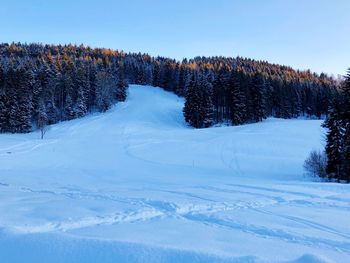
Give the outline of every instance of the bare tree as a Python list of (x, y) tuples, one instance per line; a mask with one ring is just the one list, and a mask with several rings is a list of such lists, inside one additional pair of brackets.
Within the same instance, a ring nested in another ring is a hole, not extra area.
[(41, 102), (39, 108), (37, 123), (37, 127), (40, 131), (41, 137), (42, 140), (44, 137), (49, 128), (48, 124), (47, 126), (48, 120), (48, 118), (46, 112), (45, 106), (43, 102)]
[(314, 177), (327, 178), (326, 165), (327, 167), (327, 158), (324, 152), (316, 151), (315, 150), (310, 153), (309, 157), (305, 160), (304, 164), (304, 168), (307, 174), (312, 176)]

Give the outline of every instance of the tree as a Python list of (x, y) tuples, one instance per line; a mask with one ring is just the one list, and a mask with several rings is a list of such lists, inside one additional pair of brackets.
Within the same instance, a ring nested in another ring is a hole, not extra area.
[(39, 104), (38, 116), (37, 123), (37, 127), (40, 131), (41, 137), (42, 140), (44, 137), (44, 136), (48, 130), (48, 125), (47, 127), (48, 122), (48, 118), (46, 112), (45, 105), (43, 101), (42, 100)]
[(340, 179), (341, 175), (342, 158), (343, 146), (343, 133), (342, 122), (340, 118), (341, 110), (341, 104), (338, 100), (334, 100), (332, 108), (328, 117), (323, 125), (324, 127), (328, 129), (327, 136), (327, 142), (325, 151), (327, 155), (328, 159), (326, 170), (328, 175), (328, 179)]
[(17, 111), (18, 124), (17, 131), (24, 133), (30, 132), (32, 128), (32, 121), (31, 117), (32, 111), (32, 95), (31, 93), (33, 80), (33, 76), (28, 64), (27, 67), (20, 66), (16, 71), (17, 87), (16, 87), (19, 91), (19, 103)]
[(80, 87), (78, 91), (78, 95), (74, 112), (75, 116), (75, 117), (79, 118), (85, 116), (87, 112), (86, 98), (85, 95), (84, 91), (82, 87)]
[(77, 87), (77, 98), (75, 103), (74, 112), (76, 118), (79, 118), (85, 116), (87, 112), (87, 102), (88, 100), (86, 94), (90, 93), (89, 92), (90, 83), (89, 83), (85, 66), (82, 63), (78, 68), (75, 86)]
[(73, 109), (73, 102), (71, 97), (69, 93), (66, 97), (64, 112), (65, 112), (65, 120), (70, 120), (74, 119), (75, 115), (75, 113)]
[(205, 89), (201, 87), (193, 75), (191, 80), (185, 96), (186, 102), (183, 110), (186, 122), (187, 122), (192, 126), (196, 128), (202, 128), (206, 126), (210, 120), (210, 98), (207, 93)]
[(232, 71), (229, 82), (229, 95), (230, 115), (230, 119), (233, 125), (240, 125), (244, 123), (245, 121), (245, 111), (246, 107), (245, 102), (245, 98), (244, 94), (240, 89), (239, 82), (237, 77), (237, 73), (234, 71)]
[(306, 160), (304, 164), (304, 168), (308, 175), (313, 176), (311, 177), (327, 178), (326, 166), (327, 164), (327, 158), (325, 153), (316, 151), (312, 151), (309, 156)]
[(117, 92), (116, 97), (117, 101), (125, 101), (127, 96), (127, 85), (125, 81), (124, 68), (122, 65), (120, 65), (118, 71), (117, 89)]
[(252, 81), (251, 92), (251, 107), (250, 112), (252, 120), (256, 122), (259, 122), (266, 118), (265, 97), (265, 88), (266, 90), (265, 82), (261, 74), (257, 73), (253, 77)]
[(208, 81), (207, 77), (203, 72), (200, 76), (197, 84), (200, 90), (200, 95), (202, 99), (203, 114), (204, 118), (203, 125), (205, 127), (209, 127), (213, 124), (214, 120), (214, 108), (212, 102), (212, 92), (213, 88), (211, 83)]
[(327, 136), (326, 153), (328, 158), (327, 167), (327, 172), (328, 178), (340, 181), (346, 181), (350, 182), (350, 69), (342, 87), (342, 92), (340, 96), (334, 100), (330, 113), (323, 126), (328, 129)]
[(344, 150), (343, 157), (343, 163), (341, 179), (350, 182), (350, 70), (349, 68), (344, 84), (342, 88), (342, 98), (343, 98), (341, 110), (341, 116), (343, 127), (344, 132), (343, 135), (343, 152)]
[(106, 71), (102, 71), (97, 74), (95, 94), (96, 102), (96, 106), (97, 108), (100, 112), (104, 112), (106, 111), (110, 108), (111, 104), (111, 99), (113, 98), (112, 93), (112, 92), (114, 88), (113, 81), (111, 84), (111, 79), (108, 75)]

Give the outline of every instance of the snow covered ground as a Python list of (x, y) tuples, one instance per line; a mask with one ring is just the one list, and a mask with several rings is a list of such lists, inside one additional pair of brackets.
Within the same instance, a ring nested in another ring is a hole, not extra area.
[(350, 262), (350, 185), (313, 182), (303, 176), (302, 165), (310, 150), (322, 148), (323, 132), (320, 121), (269, 119), (262, 123), (233, 127), (223, 127), (195, 130), (186, 126), (182, 114), (183, 100), (158, 88), (139, 86), (130, 86), (128, 102), (119, 104), (105, 114), (95, 114), (85, 118), (53, 125), (42, 141), (38, 132), (22, 135), (0, 134), (0, 262), (213, 262)]

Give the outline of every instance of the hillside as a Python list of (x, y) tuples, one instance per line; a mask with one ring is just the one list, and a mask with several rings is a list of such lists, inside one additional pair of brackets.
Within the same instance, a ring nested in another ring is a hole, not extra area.
[(101, 48), (92, 48), (82, 45), (52, 45), (11, 43), (0, 44), (0, 133), (27, 133), (45, 125), (83, 117), (94, 111), (104, 112), (117, 102), (124, 101), (128, 84), (147, 85), (161, 87), (185, 98), (185, 120), (191, 125), (197, 128), (202, 128), (224, 123), (238, 125), (261, 121), (267, 117), (290, 119), (301, 117), (313, 119), (322, 119), (327, 115), (332, 102), (338, 95), (339, 83), (328, 75), (295, 70), (290, 67), (239, 57), (197, 57), (193, 59), (180, 61), (162, 57), (152, 57), (148, 54), (134, 53), (125, 53), (121, 51)]
[(4, 262), (40, 262), (43, 258), (47, 262), (161, 262), (345, 262), (350, 256), (350, 227), (348, 223), (350, 192), (349, 185), (314, 182), (303, 176), (302, 165), (309, 152), (322, 147), (323, 131), (320, 120), (287, 120), (272, 118), (260, 123), (231, 127), (217, 127), (206, 129), (191, 129), (184, 121), (182, 111), (184, 99), (158, 88), (131, 84), (127, 100), (117, 104), (104, 114), (97, 113), (81, 118), (52, 125), (42, 141), (38, 132), (23, 134), (0, 134), (0, 255)]

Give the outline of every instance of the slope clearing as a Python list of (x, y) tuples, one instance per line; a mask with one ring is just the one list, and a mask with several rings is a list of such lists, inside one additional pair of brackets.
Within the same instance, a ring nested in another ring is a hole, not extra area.
[(88, 117), (58, 124), (51, 127), (43, 141), (37, 132), (22, 135), (0, 134), (0, 262), (133, 262), (346, 262), (350, 256), (350, 227), (348, 223), (350, 211), (350, 187), (346, 185), (313, 182), (303, 176), (302, 165), (310, 150), (322, 148), (323, 131), (321, 121), (269, 119), (262, 123), (233, 127), (222, 127), (195, 130), (186, 126), (182, 114), (183, 100), (158, 88), (132, 85), (127, 102), (119, 104), (105, 114), (93, 114)]

